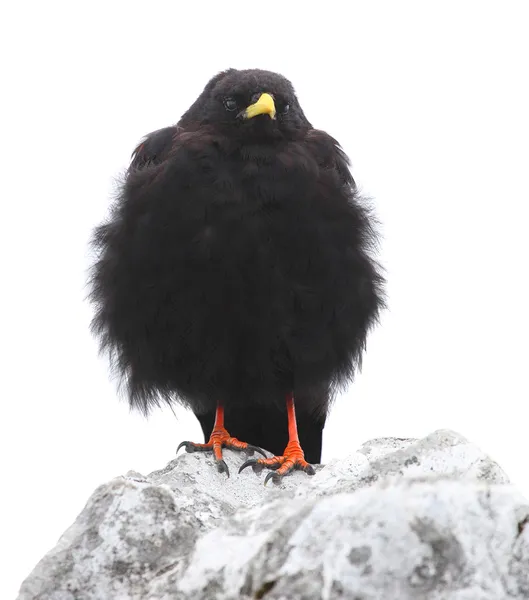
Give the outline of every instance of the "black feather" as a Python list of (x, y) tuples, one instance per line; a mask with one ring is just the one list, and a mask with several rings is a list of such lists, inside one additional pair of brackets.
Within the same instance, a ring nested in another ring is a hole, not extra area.
[[(367, 335), (384, 304), (382, 274), (373, 256), (377, 239), (369, 209), (359, 195), (349, 169), (348, 160), (338, 143), (324, 132), (313, 129), (303, 113), (289, 81), (278, 75), (264, 71), (225, 71), (214, 78), (177, 125), (150, 134), (137, 148), (109, 220), (95, 231), (93, 242), (98, 254), (91, 276), (91, 298), (97, 308), (92, 327), (126, 387), (130, 404), (145, 412), (162, 401), (178, 401), (191, 408), (209, 428), (218, 399), (226, 405), (226, 425), (232, 435), (246, 440), (240, 427), (231, 426), (227, 415), (239, 409), (249, 423), (252, 412), (262, 420), (282, 411), (285, 395), (294, 390), (298, 419), (308, 419), (321, 432), (332, 394), (351, 380), (360, 362)], [(246, 121), (226, 111), (222, 100), (229, 95), (245, 107), (260, 90), (272, 92), (277, 104), (288, 102), (291, 110), (272, 121), (266, 114)], [(277, 442), (264, 436), (247, 441), (269, 448)], [(247, 426), (255, 433), (259, 425)]]
[(175, 136), (178, 132), (179, 128), (174, 126), (170, 126), (151, 133), (136, 147), (132, 154), (132, 159), (130, 169), (139, 169), (153, 165), (159, 164), (165, 160), (172, 147)]

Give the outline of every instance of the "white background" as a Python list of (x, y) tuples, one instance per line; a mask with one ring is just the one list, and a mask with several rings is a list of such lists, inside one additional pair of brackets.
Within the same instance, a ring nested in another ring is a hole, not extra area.
[(363, 374), (334, 408), (324, 435), (324, 461), (347, 454), (367, 439), (379, 436), (423, 436), (439, 428), (454, 428), (491, 454), (529, 497), (528, 373), (528, 172), (529, 168), (528, 19), (525, 2), (263, 2), (167, 3), (21, 2), (2, 16), (1, 166), (2, 397), (1, 430), (1, 559), (0, 598), (13, 598), (23, 578), (75, 518), (96, 486), (132, 468), (144, 473), (165, 466), (181, 439), (201, 439), (194, 417), (177, 408), (178, 421), (168, 409), (147, 419), (130, 413), (125, 403), (116, 399), (115, 388), (89, 334), (90, 307), (83, 301), (89, 231), (105, 216), (115, 176), (127, 165), (131, 150), (143, 134), (176, 121), (215, 72), (228, 67), (259, 67), (278, 71), (292, 79), (309, 120), (338, 138), (353, 161), (353, 173), (362, 189), (374, 199), (383, 228), (382, 261), (387, 269), (390, 309), (369, 341)]

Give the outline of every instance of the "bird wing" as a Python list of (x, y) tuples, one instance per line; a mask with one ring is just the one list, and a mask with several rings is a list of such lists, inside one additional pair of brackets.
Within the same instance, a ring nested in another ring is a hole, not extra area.
[(356, 187), (350, 168), (350, 160), (336, 139), (325, 132), (317, 129), (313, 129), (308, 132), (306, 140), (309, 144), (316, 156), (320, 165), (327, 169), (332, 169), (336, 171), (343, 185), (350, 186), (354, 188)]
[(167, 156), (173, 145), (174, 137), (181, 129), (176, 126), (170, 126), (155, 131), (147, 135), (143, 139), (134, 150), (131, 157), (130, 169), (133, 170), (141, 169), (153, 165), (160, 164)]

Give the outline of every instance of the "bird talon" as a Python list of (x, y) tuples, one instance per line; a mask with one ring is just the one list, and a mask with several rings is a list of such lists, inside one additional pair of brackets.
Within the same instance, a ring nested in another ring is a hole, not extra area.
[(266, 476), (264, 482), (265, 487), (270, 479), (272, 479), (272, 480), (275, 485), (279, 485), (281, 481), (282, 477), (282, 476), (273, 471), (270, 471)]
[(226, 473), (227, 477), (229, 478), (230, 476), (229, 469), (225, 461), (223, 460), (218, 460), (217, 463), (217, 468), (219, 473)]
[(179, 451), (184, 446), (187, 453), (192, 453), (196, 451), (196, 449), (192, 443), (187, 441), (182, 441), (178, 446), (176, 452), (177, 455)]
[(259, 463), (259, 459), (248, 459), (243, 463), (239, 469), (239, 475), (246, 467), (251, 466), (254, 473), (258, 474), (261, 473), (264, 467), (263, 465)]
[[(260, 447), (242, 442), (232, 436), (221, 426), (216, 426), (211, 433), (209, 441), (204, 444), (195, 443), (188, 441), (183, 441), (178, 445), (177, 452), (184, 447), (188, 453), (212, 451), (216, 462), (219, 473), (226, 473), (227, 477), (230, 477), (229, 469), (222, 456), (222, 449), (225, 448), (237, 451), (244, 451), (249, 457), (257, 452), (261, 454), (266, 460), (266, 454)], [(248, 459), (242, 466), (239, 471), (248, 466), (252, 466), (254, 472), (258, 473), (263, 470), (263, 466), (257, 464), (257, 459)]]
[(177, 449), (176, 454), (181, 449), (179, 448), (185, 447), (187, 453), (204, 452), (212, 450), (212, 444), (199, 444), (188, 441), (185, 441), (180, 443)]
[(267, 457), (265, 453), (260, 447), (248, 444), (246, 451), (248, 456), (253, 456), (256, 452), (261, 454), (264, 458), (268, 458)]
[(315, 475), (316, 472), (314, 468), (311, 464), (307, 464), (306, 466), (301, 469), (306, 473), (311, 476)]
[(243, 470), (249, 466), (252, 466), (256, 464), (256, 459), (247, 459), (240, 467), (238, 473), (240, 474)]

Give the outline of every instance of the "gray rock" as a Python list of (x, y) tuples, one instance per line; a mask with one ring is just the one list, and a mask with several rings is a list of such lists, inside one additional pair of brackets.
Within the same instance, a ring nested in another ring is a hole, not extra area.
[(309, 599), (496, 600), (529, 598), (529, 503), (511, 485), (499, 466), (457, 433), (440, 430), (421, 440), (386, 438), (365, 443), (355, 454), (319, 468), (313, 478), (297, 472), (277, 486), (263, 486), (264, 474), (257, 476), (249, 469), (237, 475), (243, 456), (228, 451), (224, 453), (232, 475), (230, 479), (217, 472), (211, 457), (198, 454), (184, 454), (147, 477), (133, 471), (98, 488), (74, 523), (22, 584), (18, 600), (180, 600)]

